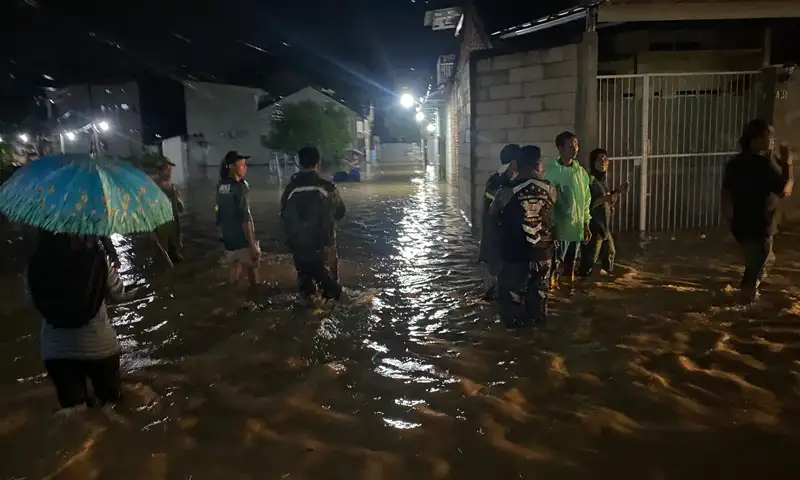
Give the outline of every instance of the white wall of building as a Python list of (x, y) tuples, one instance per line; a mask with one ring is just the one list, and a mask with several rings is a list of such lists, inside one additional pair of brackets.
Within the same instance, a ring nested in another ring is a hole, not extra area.
[(381, 154), (378, 160), (378, 168), (382, 171), (387, 171), (391, 170), (400, 171), (411, 171), (422, 170), (424, 165), (423, 153), (420, 145), (413, 143), (384, 143), (381, 147)]
[[(321, 104), (333, 103), (347, 111), (351, 118), (350, 127), (352, 134), (352, 148), (358, 148), (357, 123), (360, 119), (357, 113), (312, 87), (307, 87), (285, 97), (271, 106), (258, 110), (259, 100), (266, 94), (262, 89), (229, 85), (199, 82), (186, 82), (184, 90), (187, 130), (190, 137), (188, 148), (190, 165), (218, 166), (226, 153), (231, 150), (238, 150), (251, 156), (250, 164), (268, 164), (272, 156), (272, 151), (266, 146), (271, 129), (271, 118), (282, 105), (311, 101)], [(362, 136), (371, 132), (371, 126), (362, 124)]]
[(231, 150), (237, 150), (252, 156), (251, 164), (268, 164), (272, 153), (263, 144), (269, 129), (269, 119), (258, 114), (258, 102), (265, 92), (261, 89), (229, 85), (200, 82), (186, 82), (184, 88), (184, 97), (186, 105), (186, 114), (187, 132), (190, 136), (202, 134), (205, 140), (190, 139), (189, 162), (201, 165), (218, 166), (226, 153)]
[(174, 165), (172, 173), (172, 182), (178, 185), (184, 185), (188, 178), (188, 151), (186, 143), (180, 136), (177, 136), (162, 140), (162, 154), (171, 161)]

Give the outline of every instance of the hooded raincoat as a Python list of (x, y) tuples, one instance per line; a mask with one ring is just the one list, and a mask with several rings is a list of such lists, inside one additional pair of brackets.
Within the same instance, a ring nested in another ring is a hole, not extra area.
[(555, 239), (559, 241), (584, 241), (584, 228), (591, 218), (591, 205), (590, 178), (584, 167), (574, 160), (570, 166), (564, 166), (557, 157), (545, 163), (544, 178), (556, 187), (558, 194), (553, 217), (553, 223), (555, 231)]

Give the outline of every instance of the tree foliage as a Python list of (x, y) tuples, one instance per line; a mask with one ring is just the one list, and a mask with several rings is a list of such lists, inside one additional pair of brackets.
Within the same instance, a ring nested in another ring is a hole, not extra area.
[(302, 148), (308, 146), (316, 146), (324, 158), (332, 159), (341, 157), (351, 140), (350, 117), (342, 108), (332, 104), (322, 105), (312, 101), (304, 101), (281, 106), (281, 115), (276, 115), (271, 121), (271, 131), (268, 142), (268, 147), (277, 151), (294, 155)]

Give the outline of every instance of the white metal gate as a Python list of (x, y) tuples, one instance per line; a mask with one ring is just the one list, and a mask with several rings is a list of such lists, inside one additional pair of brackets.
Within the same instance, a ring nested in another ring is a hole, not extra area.
[(755, 117), (760, 96), (759, 72), (716, 72), (710, 73), (648, 74), (598, 76), (599, 124), (599, 146), (608, 150), (610, 160), (609, 183), (614, 186), (626, 181), (631, 183), (630, 193), (617, 204), (614, 227), (618, 230), (663, 231), (712, 227), (721, 224), (719, 194), (725, 162), (737, 152), (737, 143), (743, 124)]

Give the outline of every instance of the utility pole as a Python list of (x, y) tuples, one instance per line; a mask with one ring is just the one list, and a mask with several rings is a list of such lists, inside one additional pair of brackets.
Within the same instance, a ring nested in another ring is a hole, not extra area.
[(100, 148), (99, 135), (95, 121), (96, 115), (94, 110), (92, 86), (91, 83), (87, 83), (87, 87), (89, 108), (89, 118), (91, 126), (90, 152), (90, 154), (95, 156), (100, 155)]

